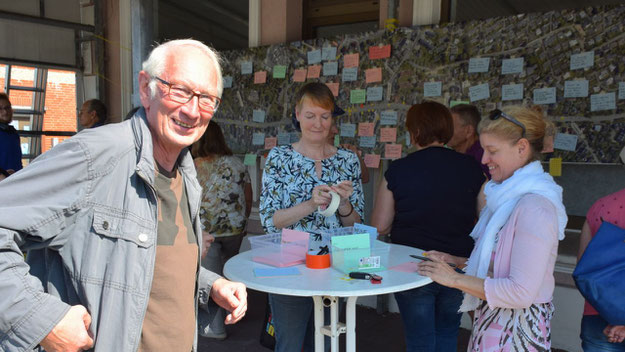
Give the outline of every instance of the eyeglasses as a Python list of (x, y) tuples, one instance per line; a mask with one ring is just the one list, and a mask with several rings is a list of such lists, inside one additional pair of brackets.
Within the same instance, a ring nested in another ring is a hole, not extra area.
[(0, 110), (10, 111), (12, 110), (12, 106), (8, 105), (6, 106), (0, 106)]
[(170, 83), (158, 77), (153, 77), (158, 81), (168, 87), (168, 91), (167, 94), (172, 101), (182, 104), (186, 104), (196, 96), (198, 97), (198, 101), (199, 109), (203, 111), (212, 113), (216, 111), (221, 101), (221, 99), (215, 96), (204, 94), (196, 93), (182, 85)]
[(526, 131), (526, 129), (523, 123), (518, 120), (510, 115), (509, 115), (498, 109), (494, 109), (489, 115), (489, 119), (492, 120), (496, 120), (502, 117), (507, 120), (513, 123), (522, 128), (522, 138), (525, 137)]

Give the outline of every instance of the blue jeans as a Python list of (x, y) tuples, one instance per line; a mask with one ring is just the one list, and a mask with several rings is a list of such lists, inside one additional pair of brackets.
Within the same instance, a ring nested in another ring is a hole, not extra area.
[(580, 337), (582, 340), (582, 347), (585, 352), (608, 351), (625, 351), (625, 341), (621, 343), (612, 343), (608, 342), (607, 338), (603, 333), (603, 331), (608, 324), (600, 315), (584, 315), (582, 319)]
[(432, 283), (422, 287), (406, 291), (395, 293), (395, 297), (400, 311), (404, 327), (407, 352), (435, 351), (448, 352), (457, 350), (457, 339), (461, 316), (458, 312), (463, 296), (461, 291), (443, 286), (436, 283)]
[[(272, 294), (268, 294), (269, 304), (270, 304), (275, 334), (276, 343), (274, 352), (310, 352), (314, 351), (314, 303), (312, 298), (308, 297), (300, 297)], [(330, 310), (326, 307), (324, 310), (324, 324), (330, 324), (330, 319), (329, 314)], [(329, 351), (330, 347), (330, 339), (326, 336), (324, 339), (325, 351)], [(339, 312), (343, 311), (344, 303), (341, 299), (339, 306)]]

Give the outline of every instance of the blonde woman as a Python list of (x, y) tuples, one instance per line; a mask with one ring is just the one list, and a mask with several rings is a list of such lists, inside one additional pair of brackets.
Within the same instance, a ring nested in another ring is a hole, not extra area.
[[(546, 125), (541, 113), (533, 109), (516, 107), (503, 110), (495, 110), (479, 124), (480, 141), (485, 151), (481, 162), (488, 166), (492, 179), (485, 186), (486, 206), (482, 210), (479, 220), (471, 234), (476, 239), (476, 245), (469, 259), (433, 251), (427, 255), (435, 261), (419, 263), (418, 272), (431, 278), (439, 284), (459, 289), (466, 293), (460, 311), (475, 311), (469, 351), (529, 350), (549, 351), (551, 346), (550, 324), (553, 312), (552, 300), (555, 282), (553, 274), (559, 240), (563, 239), (567, 218), (562, 201), (562, 190), (543, 169), (539, 161)], [(466, 267), (464, 275), (456, 272), (447, 262)]]

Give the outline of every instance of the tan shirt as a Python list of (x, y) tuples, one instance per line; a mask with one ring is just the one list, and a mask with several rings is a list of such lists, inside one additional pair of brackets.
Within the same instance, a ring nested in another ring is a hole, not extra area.
[(196, 328), (195, 303), (196, 277), (198, 261), (198, 248), (195, 234), (193, 229), (183, 178), (177, 170), (173, 178), (169, 178), (162, 174), (157, 172), (155, 182), (159, 210), (157, 246), (153, 280), (148, 306), (143, 325), (139, 351), (192, 351)]

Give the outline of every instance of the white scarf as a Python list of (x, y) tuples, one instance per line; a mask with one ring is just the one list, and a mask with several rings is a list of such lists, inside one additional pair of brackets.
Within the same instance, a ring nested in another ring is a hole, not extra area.
[[(551, 201), (556, 209), (558, 220), (558, 240), (564, 239), (564, 232), (567, 221), (567, 216), (562, 200), (562, 188), (554, 182), (553, 178), (544, 171), (539, 161), (534, 161), (515, 171), (512, 176), (500, 183), (489, 181), (485, 187), (486, 205), (482, 210), (478, 221), (470, 235), (476, 240), (476, 244), (469, 259), (465, 270), (466, 274), (482, 278), (486, 278), (495, 242), (496, 235), (503, 227), (522, 196), (526, 194), (536, 194), (544, 197)], [(463, 302), (459, 310), (461, 312), (473, 310), (477, 308), (479, 302), (478, 298), (465, 293)]]

